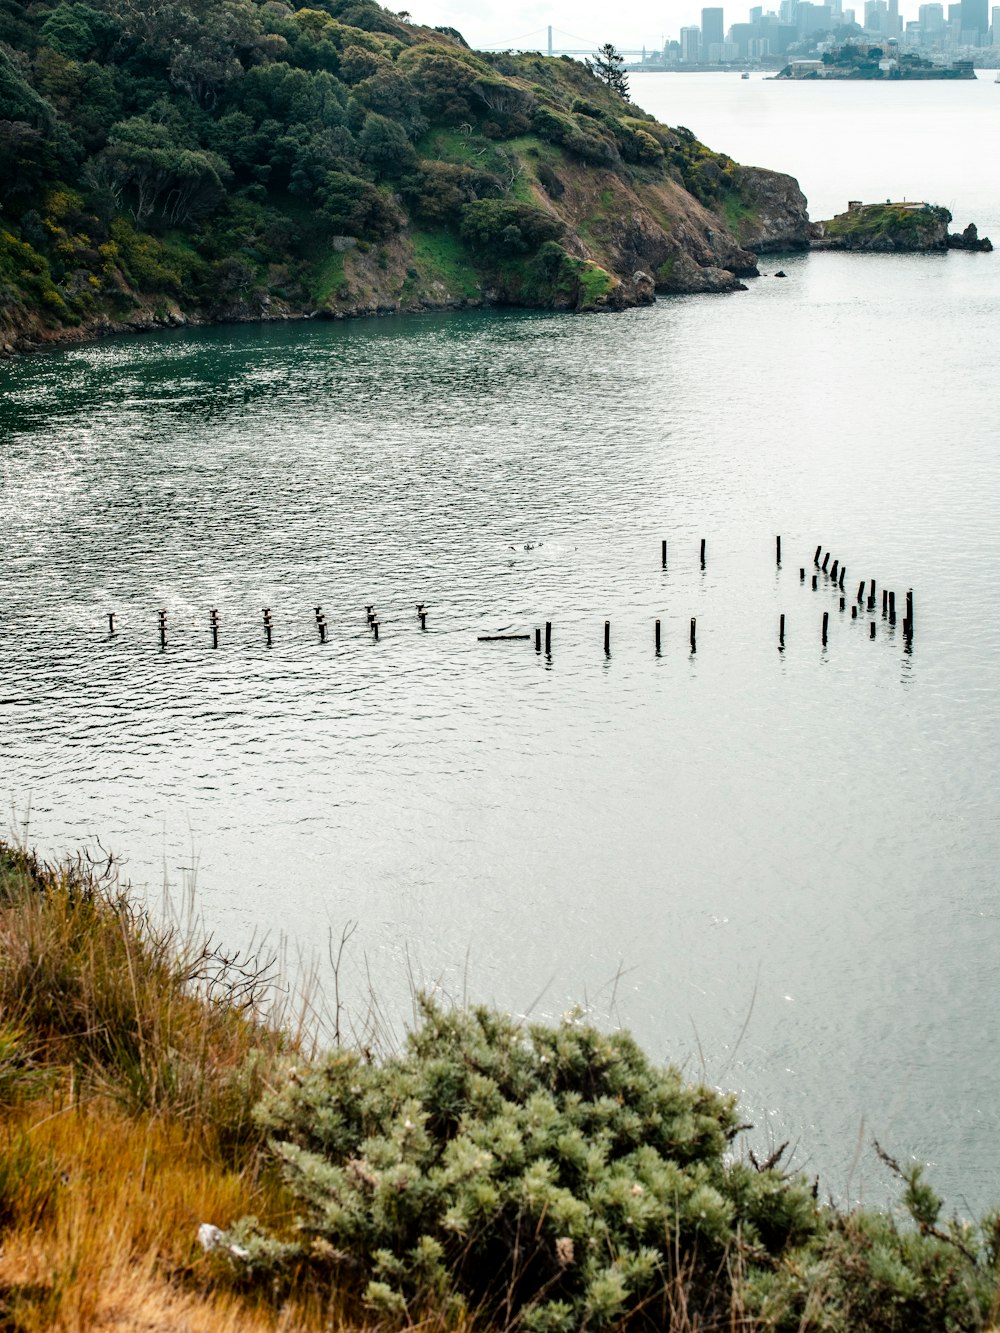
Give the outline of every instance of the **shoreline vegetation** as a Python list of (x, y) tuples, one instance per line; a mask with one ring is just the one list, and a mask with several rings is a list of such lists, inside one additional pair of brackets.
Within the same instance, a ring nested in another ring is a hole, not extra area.
[(374, 1054), (366, 1037), (343, 1040), (339, 995), (332, 1023), (322, 1024), (316, 993), (291, 1004), (264, 960), (221, 950), (190, 932), (158, 923), (117, 880), (114, 864), (79, 857), (54, 866), (0, 842), (0, 1327), (25, 1333), (46, 1329), (199, 1330), (441, 1329), (566, 1333), (586, 1329), (831, 1333), (996, 1330), (1000, 1316), (1000, 1213), (974, 1223), (947, 1217), (919, 1168), (874, 1148), (898, 1183), (903, 1205), (894, 1212), (839, 1208), (823, 1201), (817, 1183), (782, 1169), (780, 1147), (766, 1162), (743, 1150), (736, 1099), (652, 1064), (624, 1031), (602, 1032), (577, 1013), (550, 1027), (479, 1008), (448, 1008), (422, 997), (419, 1022), (399, 1050)]
[(474, 52), (455, 30), (421, 27), (369, 0), (319, 0), (309, 7), (276, 0), (163, 0), (5, 0), (0, 9), (0, 355), (124, 331), (202, 323), (324, 318), (496, 305), (572, 310), (614, 310), (651, 302), (655, 293), (731, 291), (756, 272), (756, 254), (807, 246), (807, 203), (791, 176), (741, 165), (700, 143), (690, 129), (663, 126), (579, 61), (532, 54)]

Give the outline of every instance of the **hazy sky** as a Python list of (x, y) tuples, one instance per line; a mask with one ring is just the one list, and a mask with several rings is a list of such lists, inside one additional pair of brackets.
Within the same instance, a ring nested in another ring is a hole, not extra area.
[[(389, 0), (389, 8), (408, 8), (414, 20), (431, 26), (446, 25), (458, 28), (472, 46), (517, 46), (532, 33), (536, 33), (539, 50), (544, 46), (546, 26), (551, 23), (558, 32), (585, 39), (586, 45), (611, 41), (621, 47), (659, 46), (665, 36), (677, 38), (681, 26), (700, 23), (701, 0), (667, 0), (667, 4), (643, 0), (621, 6), (590, 0), (553, 0), (538, 5), (522, 0), (477, 0), (398, 0), (395, 5)], [(749, 7), (756, 0), (722, 0), (726, 26), (735, 21), (746, 21)], [(767, 8), (778, 9), (778, 0), (758, 0)], [(911, 6), (899, 5), (908, 18)], [(863, 0), (857, 0), (855, 8), (863, 10)]]

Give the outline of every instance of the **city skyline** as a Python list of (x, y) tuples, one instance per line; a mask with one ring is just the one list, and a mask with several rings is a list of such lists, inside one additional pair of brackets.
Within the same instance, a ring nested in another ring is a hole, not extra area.
[[(544, 49), (546, 27), (551, 24), (558, 32), (596, 46), (608, 41), (625, 50), (656, 49), (667, 39), (679, 40), (682, 27), (700, 27), (704, 5), (693, 0), (673, 0), (665, 5), (643, 0), (609, 17), (606, 5), (593, 0), (548, 8), (526, 3), (500, 4), (493, 0), (474, 4), (467, 0), (415, 0), (409, 11), (413, 21), (431, 26), (453, 26), (476, 48), (515, 46), (536, 33), (538, 49)], [(723, 6), (726, 31), (732, 23), (745, 21), (753, 0), (740, 0)], [(919, 0), (907, 0), (898, 7), (902, 22), (918, 20)], [(764, 11), (780, 9), (780, 0), (763, 5)], [(860, 13), (864, 10), (864, 0), (857, 0), (853, 7)], [(852, 7), (851, 0), (846, 0), (844, 8)]]

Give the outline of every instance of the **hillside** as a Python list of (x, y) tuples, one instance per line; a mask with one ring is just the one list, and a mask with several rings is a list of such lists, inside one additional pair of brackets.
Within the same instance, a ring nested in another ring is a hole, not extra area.
[(761, 1161), (743, 1145), (736, 1098), (652, 1063), (625, 1031), (602, 1032), (574, 1013), (552, 1027), (481, 1008), (458, 1011), (419, 998), (420, 1019), (401, 1047), (386, 1051), (376, 1028), (362, 1024), (361, 1046), (340, 1042), (340, 996), (331, 1012), (316, 992), (303, 997), (298, 1022), (265, 958), (222, 949), (197, 934), (153, 920), (117, 880), (113, 863), (81, 857), (50, 868), (0, 840), (0, 1327), (13, 1333), (176, 1333), (351, 1333), (374, 1329), (546, 1333), (696, 1333), (983, 1333), (998, 1327), (1000, 1223), (995, 1212), (978, 1223), (946, 1217), (920, 1166), (872, 1149), (903, 1194), (900, 1210), (840, 1209), (820, 1198), (818, 1184), (782, 1167), (786, 1144)]
[(473, 53), (455, 31), (420, 28), (366, 0), (317, 0), (315, 7), (294, 8), (280, 0), (38, 0), (0, 0), (0, 342), (6, 351), (118, 328), (216, 320), (333, 316), (493, 303), (570, 308), (616, 308), (652, 300), (653, 293), (728, 290), (754, 268), (753, 248), (806, 243), (805, 201), (791, 178), (740, 167), (704, 146), (687, 129), (667, 129), (611, 90), (579, 62), (528, 55)]

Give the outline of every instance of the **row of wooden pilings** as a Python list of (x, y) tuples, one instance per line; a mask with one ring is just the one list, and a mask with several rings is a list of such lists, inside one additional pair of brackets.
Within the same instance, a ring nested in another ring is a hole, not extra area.
[[(209, 611), (209, 626), (213, 648), (218, 648), (221, 625), (220, 613), (215, 607)], [(365, 608), (368, 627), (375, 641), (379, 640), (380, 621), (374, 604), (366, 604)], [(263, 626), (267, 647), (273, 646), (274, 619), (270, 608), (262, 608)], [(321, 644), (327, 641), (328, 623), (321, 606), (316, 606), (314, 612), (316, 625)], [(167, 610), (161, 609), (157, 612), (160, 647), (167, 647)], [(416, 614), (421, 630), (427, 629), (427, 603), (417, 603)], [(107, 612), (109, 636), (114, 637), (119, 633), (115, 624), (119, 613)]]
[[(846, 565), (819, 544), (814, 555), (814, 565), (818, 573), (812, 574), (812, 590), (818, 591), (820, 576), (824, 577), (839, 595), (839, 608), (842, 613), (846, 611), (845, 583), (847, 571)], [(872, 577), (867, 585), (864, 579), (859, 584), (856, 601), (851, 607), (852, 619), (858, 620), (860, 608), (870, 614), (876, 610), (876, 580)], [(882, 617), (891, 625), (896, 625), (896, 595), (893, 590), (882, 589)], [(903, 619), (903, 634), (908, 645), (912, 644), (914, 629), (913, 593), (911, 588), (906, 595), (906, 614)], [(379, 641), (380, 621), (374, 604), (366, 604), (365, 610), (368, 627), (375, 641)], [(221, 624), (218, 609), (212, 608), (208, 617), (213, 649), (218, 647)], [(327, 641), (328, 623), (321, 606), (315, 606), (315, 621), (321, 644)], [(273, 646), (274, 622), (270, 608), (263, 608), (263, 626), (267, 647)], [(480, 641), (503, 641), (530, 640), (529, 634), (479, 635)], [(157, 612), (160, 644), (164, 648), (167, 641), (167, 611), (162, 609)], [(552, 656), (552, 622), (546, 621), (544, 627), (544, 653)], [(427, 630), (427, 603), (416, 603), (416, 614), (421, 630)], [(697, 652), (697, 621), (693, 616), (690, 621), (689, 643), (691, 653)], [(654, 649), (658, 656), (662, 650), (661, 620), (654, 621)], [(827, 647), (829, 631), (829, 612), (823, 611), (820, 642)], [(604, 652), (607, 657), (611, 652), (611, 622), (604, 620)], [(778, 648), (784, 651), (786, 618), (781, 612), (778, 629)], [(535, 652), (542, 653), (543, 647), (541, 627), (534, 629)], [(116, 635), (116, 613), (108, 612), (109, 635)], [(706, 539), (700, 539), (700, 562), (703, 570), (706, 563)], [(661, 541), (661, 559), (663, 568), (667, 568), (667, 540)], [(781, 567), (781, 535), (776, 536), (776, 564)], [(876, 623), (870, 622), (869, 638), (876, 639)], [(799, 571), (801, 584), (807, 579), (804, 565)]]
[[(820, 575), (826, 576), (830, 584), (839, 594), (839, 610), (845, 613), (847, 603), (844, 591), (847, 569), (836, 557), (830, 566), (832, 553), (819, 544), (814, 554), (814, 566), (819, 572), (811, 575), (812, 591), (818, 591)], [(857, 620), (863, 610), (873, 614), (877, 607), (877, 587), (875, 578), (867, 581), (868, 590), (866, 599), (866, 579), (862, 579), (859, 584), (856, 599), (851, 608), (852, 619)], [(914, 635), (914, 608), (913, 589), (908, 589), (906, 596), (906, 611), (902, 625), (904, 640), (911, 646)], [(881, 615), (891, 626), (897, 624), (895, 591), (882, 588)], [(823, 612), (822, 642), (826, 646), (828, 631), (829, 613)], [(776, 562), (781, 567), (781, 539), (779, 535), (776, 539)], [(876, 639), (876, 621), (870, 621), (870, 639)], [(799, 574), (801, 584), (806, 581), (806, 567), (800, 567)]]

